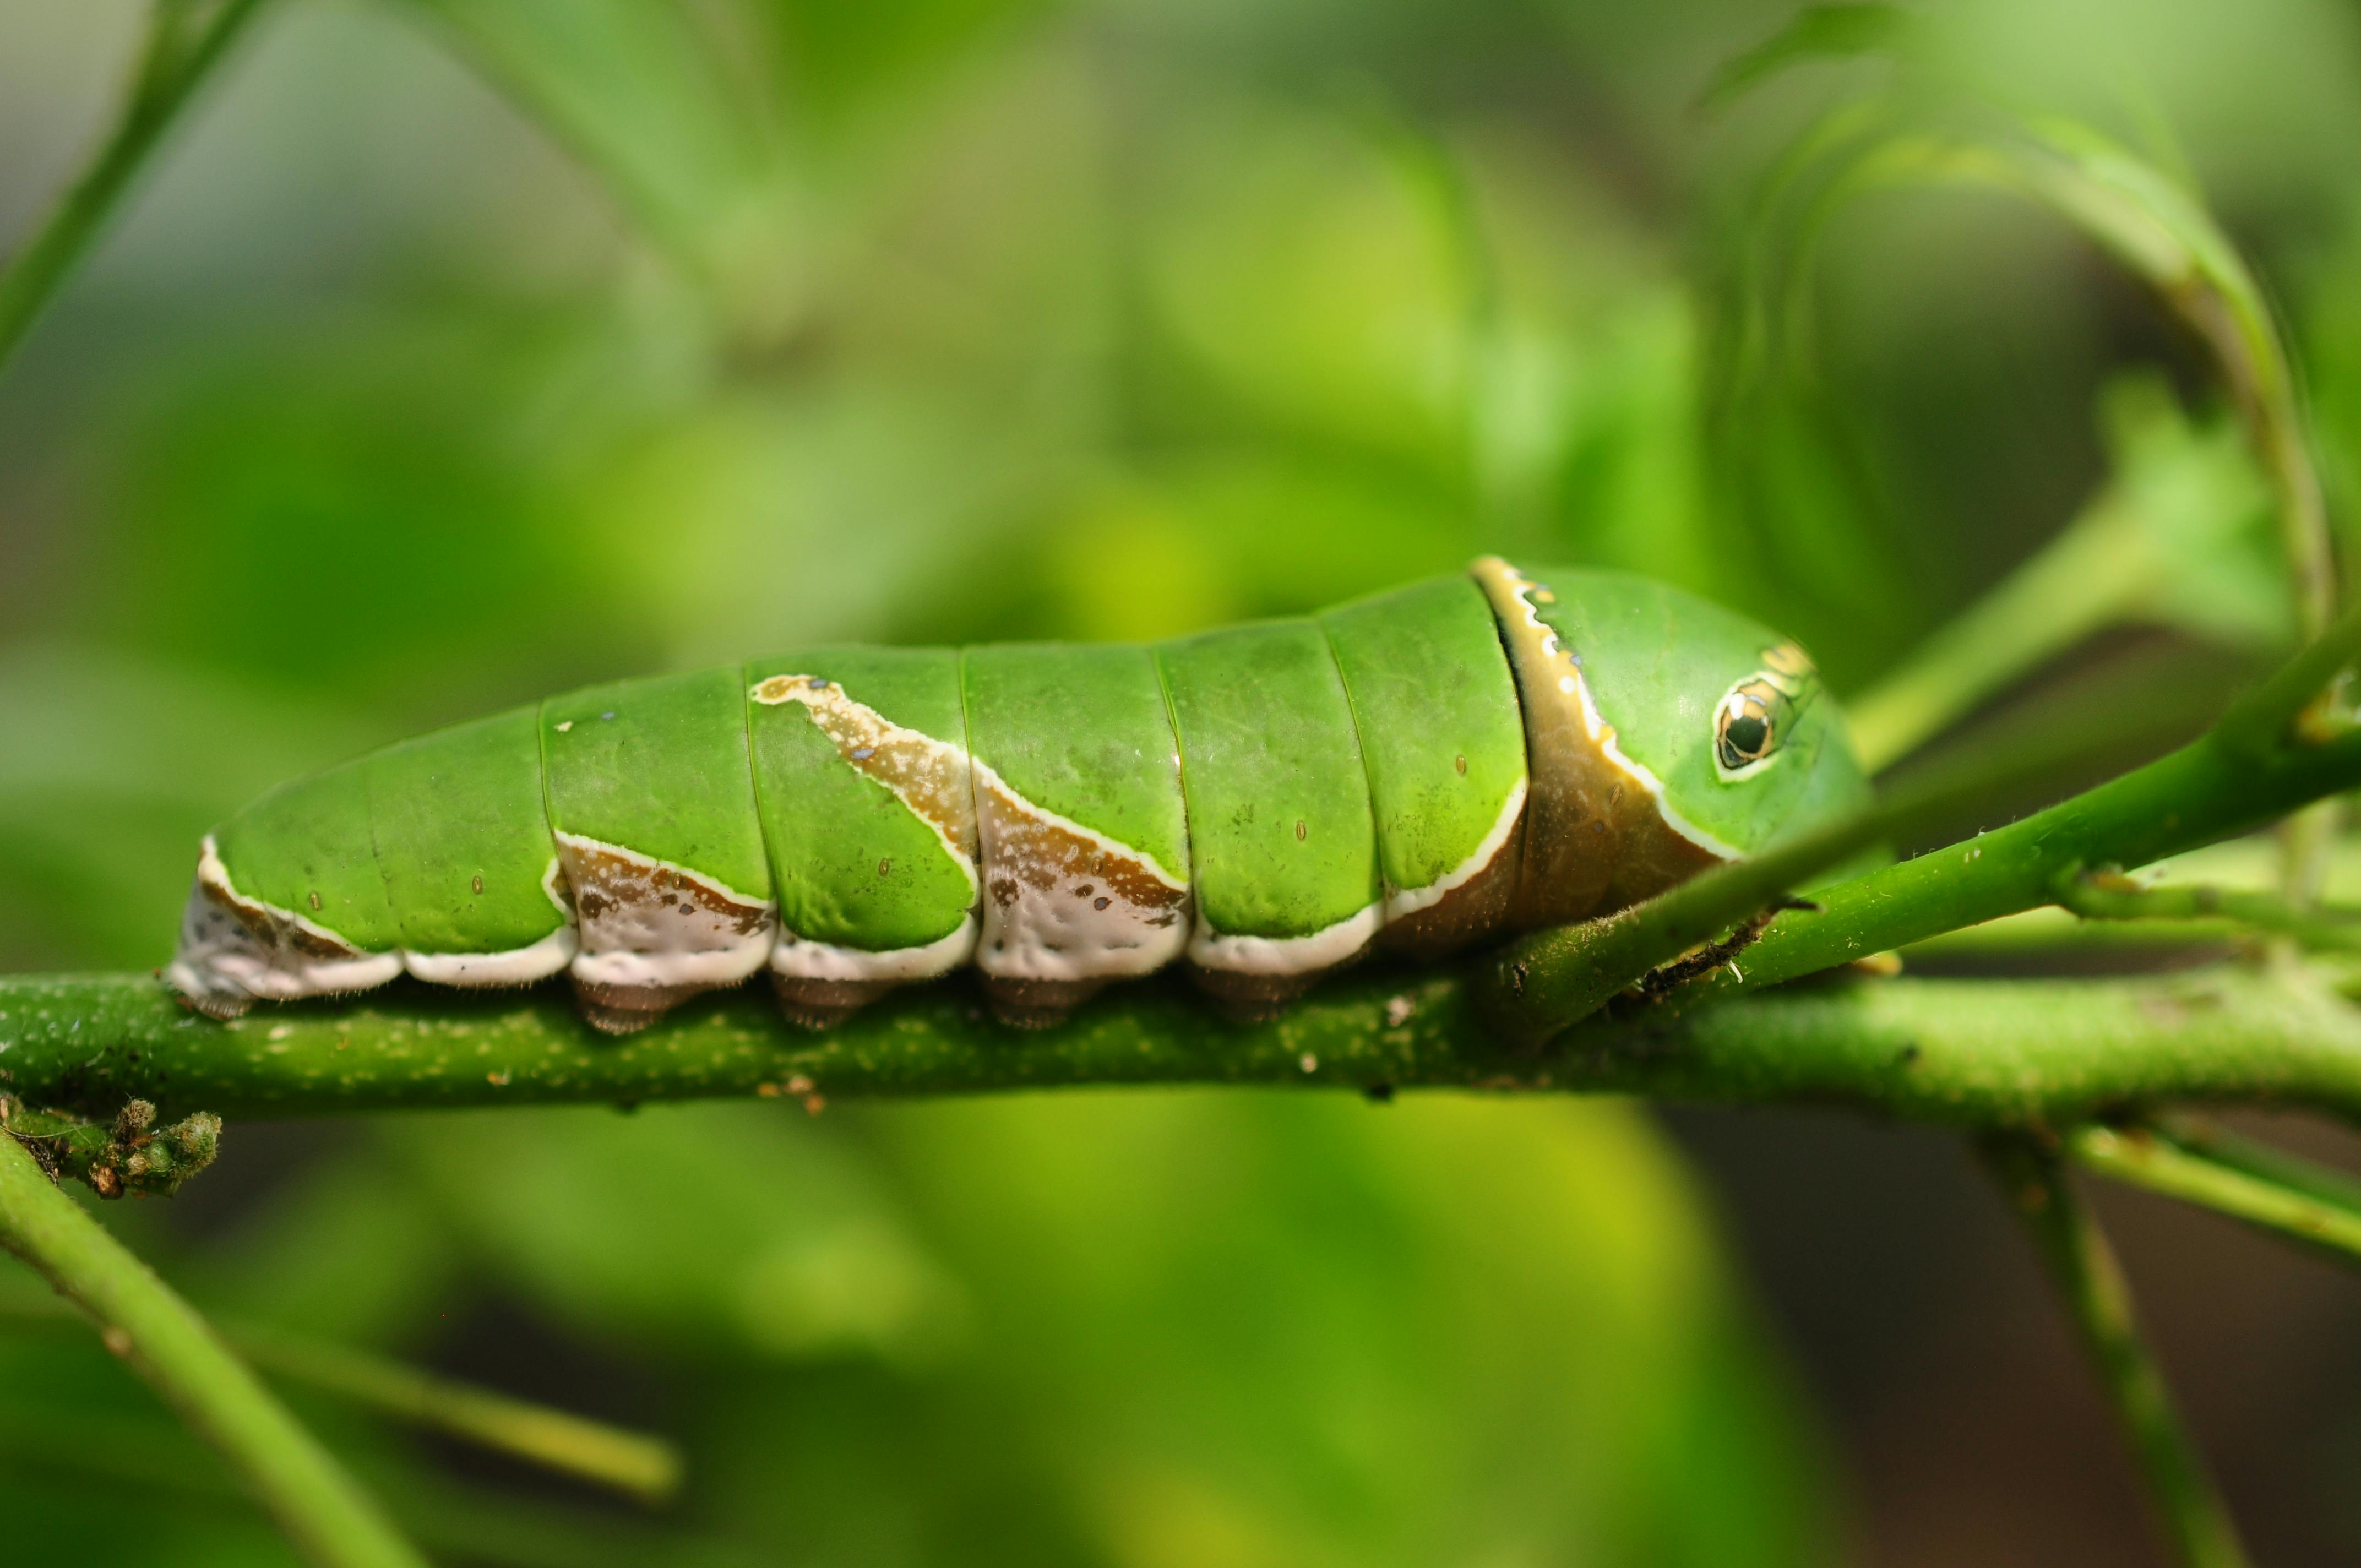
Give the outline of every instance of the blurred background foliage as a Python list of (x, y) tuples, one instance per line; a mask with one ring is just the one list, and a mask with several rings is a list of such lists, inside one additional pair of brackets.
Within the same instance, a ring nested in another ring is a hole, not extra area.
[[(1861, 696), (1999, 583), (1960, 640), (2009, 645), (1943, 750), (2114, 734), (2125, 763), (2189, 733), (2292, 631), (2272, 570), (2270, 501), (2203, 349), (2084, 235), (2009, 193), (1903, 181), (1816, 213), (1808, 263), (1765, 215), (1811, 145), (1862, 105), (1956, 124), (1967, 102), (2105, 123), (2197, 191), (2251, 258), (2297, 350), (2334, 498), (2361, 483), (2361, 17), (2327, 0), (2022, 3), (1950, 12), (1935, 54), (1808, 61), (1705, 114), (1716, 69), (1789, 21), (1784, 1), (1160, 4), (1147, 0), (283, 0), (270, 6), (0, 382), (0, 967), (145, 967), (165, 956), (198, 834), (263, 785), (408, 732), (576, 684), (823, 639), (1137, 638), (1327, 604), (1493, 551), (1652, 572), (1795, 632), (1846, 695)], [(1093, 1095), (791, 1113), (774, 1104), (232, 1128), (222, 1165), (178, 1201), (108, 1211), (203, 1306), (400, 1353), (681, 1437), (693, 1470), (685, 1502), (653, 1521), (467, 1455), (316, 1411), (439, 1551), (464, 1562), (1641, 1564), (2138, 1560), (2139, 1528), (2071, 1366), (1938, 1155), (1819, 1122), (1768, 1135), (1692, 1116), (1674, 1133), (1736, 1184), (1728, 1201), (1777, 1312), (1769, 1332), (1675, 1143), (1632, 1107), (1418, 1098), (1382, 1107), (1264, 1094)], [(0, 1338), (0, 1507), (14, 1551), (104, 1562), (285, 1560), (212, 1467), (93, 1345)], [(2201, 1376), (2190, 1393), (2270, 1562), (2345, 1562), (2361, 1548), (2361, 1306), (2302, 1273), (2270, 1276), (2210, 1230), (2202, 1251), (2272, 1285), (2265, 1318), (2164, 1290), (2167, 1350), (2249, 1360), (2234, 1409)], [(0, 239), (13, 246), (104, 127), (143, 8), (0, 0)], [(1811, 319), (1762, 357), (1754, 292), (1778, 266)], [(2035, 1344), (1999, 1370), (1962, 1322)]]

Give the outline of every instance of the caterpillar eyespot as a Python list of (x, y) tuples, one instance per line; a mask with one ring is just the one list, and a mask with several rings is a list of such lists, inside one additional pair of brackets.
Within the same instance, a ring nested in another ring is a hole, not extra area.
[(1809, 660), (1795, 643), (1782, 643), (1762, 651), (1759, 669), (1733, 685), (1721, 697), (1714, 712), (1715, 766), (1723, 783), (1737, 783), (1755, 776), (1777, 762), (1784, 741), (1817, 693), (1817, 674)]
[(1620, 573), (1552, 571), (1549, 588), (1494, 557), (1460, 576), (1427, 581), (1311, 617), (1236, 627), (1147, 647), (1027, 644), (938, 650), (816, 645), (767, 660), (584, 690), (412, 740), (280, 787), (206, 837), (169, 979), (195, 1006), (225, 1017), (263, 1001), (368, 990), (405, 971), (436, 984), (512, 986), (566, 972), (591, 1023), (618, 1033), (642, 1026), (687, 996), (765, 973), (791, 1018), (822, 1027), (896, 988), (973, 966), (996, 1013), (1017, 1025), (1053, 1024), (1102, 986), (1180, 963), (1225, 1011), (1262, 1017), (1375, 948), (1432, 959), (1521, 930), (1606, 914), (1855, 806), (1867, 788), (1807, 658), (1755, 623), (1661, 585)]

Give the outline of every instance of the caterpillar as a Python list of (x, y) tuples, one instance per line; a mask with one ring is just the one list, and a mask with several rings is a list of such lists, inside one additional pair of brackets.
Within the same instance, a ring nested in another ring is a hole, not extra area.
[(230, 1018), (259, 1001), (367, 991), (405, 973), (442, 986), (518, 986), (566, 971), (588, 1021), (615, 1034), (640, 1028), (689, 996), (765, 972), (791, 1019), (823, 1028), (895, 988), (973, 964), (994, 1012), (1017, 1025), (1052, 1025), (1105, 984), (1180, 963), (1220, 1006), (1243, 1018), (1275, 1014), (1320, 978), (1376, 948), (1431, 960), (1514, 932), (1604, 915), (1861, 805), (1868, 789), (1839, 715), (1801, 649), (1741, 616), (1637, 576), (1575, 569), (1531, 576), (1490, 556), (1468, 569), (1305, 618), (1253, 623), (1148, 646), (1017, 643), (946, 650), (821, 645), (749, 663), (599, 685), (406, 741), (277, 788), (206, 836), (167, 980), (197, 1009)]

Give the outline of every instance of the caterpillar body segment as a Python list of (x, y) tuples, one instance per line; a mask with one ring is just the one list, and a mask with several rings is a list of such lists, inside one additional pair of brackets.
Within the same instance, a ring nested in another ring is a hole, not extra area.
[(1197, 911), (1186, 951), (1201, 985), (1238, 1010), (1252, 1013), (1281, 1006), (1324, 971), (1359, 957), (1380, 928), (1382, 896), (1378, 840), (1367, 773), (1351, 705), (1323, 628), (1308, 619), (1240, 627), (1165, 645), (1158, 653), (1181, 757)]
[(1016, 1024), (1051, 1024), (1103, 985), (1179, 963), (1232, 1013), (1262, 1016), (1375, 947), (1434, 959), (1514, 931), (1612, 912), (1713, 864), (1858, 807), (1867, 791), (1835, 711), (1800, 650), (1743, 618), (1636, 576), (1580, 571), (1530, 576), (1490, 557), (1470, 570), (1307, 618), (1237, 627), (1148, 647), (1010, 644), (958, 650), (817, 646), (737, 666), (602, 685), (422, 738), (279, 788), (206, 838), (169, 979), (197, 1007), (225, 1017), (269, 1000), (371, 989), (405, 971), (438, 984), (512, 986), (566, 970), (591, 1023), (621, 1033), (692, 994), (765, 972), (790, 1017), (821, 1027), (893, 989), (972, 964), (998, 1014)]
[(1026, 1024), (1051, 1023), (1109, 981), (1150, 973), (1182, 955), (1191, 911), (1190, 835), (1178, 751), (1154, 652), (1148, 649), (1033, 643), (967, 649), (961, 659), (983, 869), (982, 927), (975, 962), (1002, 1016)]
[(979, 839), (958, 652), (840, 646), (808, 650), (747, 666), (748, 735), (760, 819), (779, 907), (780, 929), (769, 959), (770, 979), (783, 1006), (797, 1020), (819, 1027), (902, 983), (934, 978), (972, 959), (978, 937)]
[(1329, 611), (1322, 619), (1351, 707), (1367, 784), (1384, 895), (1378, 945), (1414, 958), (1442, 957), (1502, 929), (1521, 870), (1529, 783), (1526, 741), (1516, 685), (1494, 617), (1468, 614), (1472, 584), (1449, 577)]
[(569, 969), (585, 1012), (600, 1027), (625, 1033), (697, 992), (741, 981), (763, 969), (775, 943), (775, 905), (749, 759), (742, 670), (728, 667), (614, 684), (548, 700), (542, 706), (540, 742), (549, 823), (577, 917), (580, 948)]

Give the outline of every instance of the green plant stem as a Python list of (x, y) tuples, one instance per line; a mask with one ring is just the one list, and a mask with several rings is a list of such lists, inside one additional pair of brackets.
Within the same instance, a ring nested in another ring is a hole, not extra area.
[(2302, 947), (2333, 951), (2361, 951), (2361, 911), (2300, 907), (2277, 894), (2224, 889), (2205, 884), (2140, 887), (2123, 879), (2100, 880), (2083, 875), (2067, 878), (2060, 885), (2058, 901), (2062, 907), (2087, 920), (2227, 923), (2237, 927), (2290, 938)]
[(679, 1451), (663, 1439), (619, 1428), (338, 1345), (271, 1332), (242, 1331), (233, 1340), (258, 1369), (430, 1430), (625, 1494), (647, 1505), (663, 1504), (677, 1494), (683, 1471)]
[[(2290, 361), (2259, 283), (2193, 192), (2143, 161), (2087, 131), (2056, 124), (2043, 128), (2039, 149), (2020, 159), (2024, 189), (2071, 220), (2149, 284), (2209, 345), (2272, 488), (2299, 633), (2318, 652), (2335, 643), (2336, 571), (2324, 498)], [(2316, 894), (2338, 818), (2335, 804), (2323, 801), (2292, 816), (2281, 828), (2285, 848), (2281, 891), (2299, 906)], [(2323, 683), (2314, 683), (2303, 696), (2306, 705), (2318, 698)]]
[(2361, 1179), (2226, 1130), (2208, 1118), (2178, 1113), (2156, 1120), (2153, 1129), (2186, 1151), (2207, 1160), (2306, 1195), (2330, 1205), (2361, 1213)]
[[(482, 1568), (746, 1568), (776, 1563), (775, 1541), (767, 1553), (676, 1522), (643, 1520), (449, 1481), (405, 1464), (373, 1467), (368, 1481), (403, 1526), (440, 1561)], [(207, 1464), (176, 1427), (79, 1406), (0, 1399), (0, 1464), (14, 1476), (53, 1477), (161, 1495), (219, 1515), (251, 1509), (249, 1501), (218, 1465)], [(210, 1520), (201, 1517), (191, 1528), (202, 1530)]]
[[(666, 1502), (677, 1492), (683, 1466), (678, 1451), (663, 1438), (622, 1429), (431, 1373), (385, 1356), (278, 1330), (215, 1321), (216, 1332), (249, 1365), (273, 1377), (341, 1398), (374, 1412), (610, 1489), (652, 1505)], [(70, 1321), (69, 1309), (51, 1297), (0, 1298), (0, 1321), (17, 1319), (35, 1323)]]
[(2361, 609), (2347, 613), (2273, 674), (2234, 703), (2214, 729), (2225, 745), (2248, 755), (2261, 756), (2286, 743), (2334, 680), (2361, 658)]
[(2069, 1180), (2056, 1155), (2030, 1136), (2012, 1135), (1986, 1140), (1984, 1156), (2067, 1305), (2125, 1431), (2162, 1523), (2184, 1568), (2244, 1568), (2248, 1560), (2229, 1514), (2189, 1435), (2137, 1326), (2126, 1281), (2115, 1255)]
[(1024, 1033), (995, 1024), (967, 984), (953, 981), (890, 998), (824, 1035), (795, 1028), (752, 988), (697, 1000), (641, 1034), (619, 1041), (581, 1025), (559, 988), (497, 998), (403, 983), (361, 1005), (291, 1004), (225, 1025), (192, 1014), (147, 975), (0, 980), (0, 1061), (27, 1102), (104, 1106), (134, 1092), (171, 1106), (203, 1104), (236, 1118), (468, 1106), (644, 1102), (759, 1095), (801, 1101), (1158, 1083), (1622, 1092), (1727, 1103), (1838, 1103), (1957, 1128), (2083, 1121), (2122, 1108), (2184, 1102), (2304, 1104), (2361, 1121), (2361, 1013), (2317, 990), (2227, 966), (2190, 975), (2103, 981), (1834, 981), (1695, 1008), (1643, 1007), (1583, 1024), (1536, 1053), (1507, 1049), (1473, 1012), (1464, 981), (1449, 974), (1364, 971), (1323, 986), (1284, 1018), (1254, 1026), (1225, 1024), (1182, 982), (1148, 980), (1109, 993), (1060, 1029)]
[(2361, 1262), (2361, 1210), (2336, 1203), (2195, 1154), (2145, 1130), (2092, 1125), (2080, 1130), (2067, 1143), (2074, 1159), (2095, 1172), (2248, 1222), (2259, 1227), (2317, 1245), (2350, 1263)]
[(258, 11), (261, 0), (219, 0), (207, 16), (191, 25), (187, 0), (153, 0), (140, 64), (109, 137), (43, 217), (32, 236), (0, 270), (0, 366), (5, 364), (60, 282), (94, 240), (183, 108)]
[(128, 1360), (192, 1428), (221, 1452), (308, 1559), (326, 1568), (424, 1568), (423, 1560), (404, 1542), (335, 1460), (277, 1403), (197, 1314), (55, 1184), (15, 1137), (0, 1135), (0, 1243), (38, 1270), (93, 1321), (110, 1349)]

